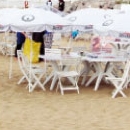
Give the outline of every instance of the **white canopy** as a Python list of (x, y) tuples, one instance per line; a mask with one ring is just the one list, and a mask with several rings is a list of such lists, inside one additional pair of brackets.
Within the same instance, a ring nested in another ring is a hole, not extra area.
[(114, 15), (114, 17), (106, 19), (106, 20), (103, 21), (105, 22), (101, 22), (103, 23), (97, 26), (95, 26), (95, 30), (99, 33), (105, 35), (103, 34), (108, 35), (109, 35), (117, 37), (123, 37), (130, 38), (130, 13), (128, 12), (123, 11), (122, 13), (122, 11), (120, 12), (119, 13)]
[[(3, 25), (5, 27), (8, 25), (10, 28), (10, 30), (15, 31), (36, 32), (40, 32), (46, 29), (49, 31), (66, 31), (66, 28), (69, 29), (69, 25), (67, 23), (60, 15), (56, 14), (53, 12), (41, 9), (35, 8), (22, 9), (14, 8), (5, 8), (7, 9), (2, 9), (2, 12), (0, 9), (1, 14), (0, 12), (0, 25)], [(57, 28), (57, 26), (59, 27), (60, 25), (60, 28)]]
[(92, 8), (85, 8), (87, 9), (83, 9), (70, 13), (72, 14), (67, 14), (69, 15), (65, 16), (65, 20), (69, 20), (68, 21), (75, 29), (76, 27), (83, 30), (80, 31), (86, 31), (92, 29), (93, 26), (98, 25), (99, 25), (106, 19), (113, 16), (113, 14), (118, 12), (120, 10), (113, 10), (109, 9), (105, 10), (106, 9)]

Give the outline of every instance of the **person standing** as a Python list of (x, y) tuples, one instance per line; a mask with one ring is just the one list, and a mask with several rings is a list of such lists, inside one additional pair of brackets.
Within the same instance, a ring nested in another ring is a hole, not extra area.
[(24, 3), (24, 8), (29, 8), (29, 5), (28, 0), (25, 0)]
[(71, 36), (74, 40), (75, 39), (79, 33), (79, 30), (74, 30), (76, 31), (72, 31)]
[(46, 4), (48, 7), (49, 8), (53, 7), (52, 6), (52, 2), (53, 1), (49, 0), (46, 2)]
[(65, 3), (64, 0), (59, 0), (59, 6), (58, 7), (59, 11), (64, 11), (65, 7)]
[[(40, 52), (38, 52), (42, 55), (46, 54), (45, 53), (45, 48), (44, 39), (44, 35), (48, 32), (45, 30), (41, 32), (33, 32), (32, 35), (32, 40), (36, 42), (40, 42), (41, 44), (40, 48)], [(40, 58), (38, 59), (41, 61), (44, 59)]]
[(17, 57), (17, 50), (21, 50), (22, 46), (24, 43), (26, 38), (24, 33), (22, 32), (18, 32), (16, 33), (17, 41), (16, 40), (17, 44), (15, 50), (15, 57)]

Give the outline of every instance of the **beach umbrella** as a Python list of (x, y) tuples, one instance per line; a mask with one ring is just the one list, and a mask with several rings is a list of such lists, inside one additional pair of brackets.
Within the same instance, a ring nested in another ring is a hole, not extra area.
[[(16, 31), (20, 31), (24, 32), (22, 31), (29, 32), (40, 32), (44, 30), (53, 31), (51, 32), (60, 31), (68, 31), (66, 30), (70, 28), (69, 27), (67, 23), (67, 21), (66, 21), (59, 15), (55, 13), (50, 11), (51, 10), (47, 10), (36, 8), (29, 8), (27, 9), (16, 9), (12, 10), (14, 11), (12, 16), (11, 17), (10, 24), (11, 30)], [(60, 26), (61, 28), (56, 27), (54, 26)]]
[[(55, 13), (48, 10), (45, 10), (37, 8), (29, 8), (25, 9), (13, 8), (6, 8), (2, 10), (3, 14), (3, 16), (1, 12), (1, 17), (0, 22), (4, 28), (3, 30), (6, 31), (5, 26), (8, 25), (8, 30), (10, 30), (16, 32), (41, 32), (45, 30), (49, 31), (50, 32), (65, 32), (69, 31), (69, 26), (65, 20), (59, 15)], [(11, 62), (10, 69), (12, 69), (12, 59), (10, 60)], [(2, 22), (2, 17), (4, 17), (3, 21)], [(31, 56), (31, 51), (30, 54)], [(12, 73), (11, 71), (9, 72)], [(8, 74), (10, 75), (12, 74)]]
[(116, 37), (125, 38), (130, 38), (130, 24), (129, 26), (130, 20), (130, 12), (126, 11), (121, 11), (118, 13), (113, 15), (113, 17), (111, 17), (107, 19), (106, 19), (101, 23), (100, 24), (100, 25), (95, 26), (95, 31), (99, 33), (101, 35), (107, 35)]
[(95, 25), (100, 25), (100, 23), (101, 23), (106, 19), (113, 16), (113, 14), (118, 12), (120, 10), (113, 9), (115, 10), (107, 9), (91, 8), (87, 8), (79, 10), (78, 10), (71, 13), (64, 17), (67, 21), (68, 20), (71, 25), (73, 25), (73, 28), (77, 28), (82, 31), (88, 31), (92, 29)]
[(4, 32), (8, 30), (9, 30), (9, 20), (10, 20), (8, 16), (7, 18), (6, 11), (5, 9), (0, 9), (0, 32)]
[(46, 29), (46, 30), (54, 32), (62, 32), (69, 31), (69, 25), (68, 25), (66, 20), (65, 20), (59, 15), (49, 10), (47, 10), (36, 8), (21, 9), (17, 8), (3, 8), (5, 9), (0, 9), (0, 24), (1, 30), (7, 31), (5, 30), (9, 29), (16, 32), (40, 32)]

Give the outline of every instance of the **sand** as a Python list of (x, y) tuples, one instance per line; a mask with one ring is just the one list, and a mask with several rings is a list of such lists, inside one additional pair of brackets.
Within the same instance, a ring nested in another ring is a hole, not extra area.
[[(57, 93), (55, 88), (51, 92), (49, 89), (51, 81), (47, 84), (45, 86), (47, 90), (44, 91), (37, 87), (31, 94), (26, 88), (27, 84), (26, 82), (19, 85), (17, 83), (20, 78), (21, 78), (22, 74), (19, 68), (17, 59), (13, 57), (13, 72), (11, 80), (8, 78), (9, 70), (9, 62), (10, 56), (5, 56), (0, 53), (0, 130), (59, 130), (129, 130), (130, 126), (129, 120), (130, 118), (130, 93), (129, 88), (124, 90), (128, 98), (124, 98), (119, 95), (114, 99), (111, 98), (111, 94), (114, 88), (112, 85), (101, 82), (99, 89), (96, 92), (93, 90), (95, 82), (90, 85), (91, 86), (86, 87), (80, 84), (81, 77), (79, 83), (80, 90), (80, 94), (78, 94), (74, 91), (65, 92), (64, 96), (61, 95), (59, 91)], [(40, 65), (43, 63), (41, 61)]]

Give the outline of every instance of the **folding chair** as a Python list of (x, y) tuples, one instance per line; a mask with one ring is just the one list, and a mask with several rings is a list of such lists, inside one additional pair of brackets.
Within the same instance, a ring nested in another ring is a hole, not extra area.
[(5, 42), (6, 38), (5, 40), (5, 34), (7, 33), (0, 33), (1, 38), (0, 45), (0, 51), (4, 56), (6, 53), (6, 40)]
[(60, 42), (57, 42), (61, 40), (61, 33), (56, 33), (56, 31), (53, 35), (53, 37), (52, 42), (53, 40), (52, 46), (55, 47), (59, 48), (60, 44)]
[(106, 80), (110, 81), (115, 87), (115, 89), (112, 94), (112, 98), (115, 98), (118, 93), (119, 93), (124, 97), (126, 97), (125, 92), (124, 94), (123, 89), (127, 87), (129, 83), (130, 80), (129, 79), (130, 74), (129, 76), (130, 66), (130, 61), (127, 61), (126, 63), (123, 72), (124, 70), (122, 77), (106, 77)]
[(13, 63), (12, 59), (13, 61), (12, 57), (14, 54), (14, 50), (16, 46), (16, 38), (15, 33), (6, 32), (2, 33), (3, 37), (2, 35), (2, 41), (0, 43), (0, 52), (1, 50), (2, 54), (8, 56), (6, 55), (12, 56), (10, 58), (9, 73), (9, 78), (13, 77), (12, 76), (12, 68), (13, 64), (11, 63)]
[(14, 33), (9, 34), (11, 33), (9, 33), (5, 35), (6, 37), (5, 36), (6, 42), (6, 55), (14, 56), (12, 55), (14, 55), (14, 51), (16, 46), (16, 34)]
[[(44, 82), (43, 84), (45, 85), (54, 75), (56, 69), (57, 71), (58, 68), (57, 63), (57, 59), (60, 59), (61, 55), (61, 49), (53, 48), (45, 48), (45, 55), (44, 60), (46, 68), (46, 72), (47, 78)], [(51, 73), (49, 72), (52, 71)]]
[(22, 78), (18, 81), (18, 84), (22, 83), (25, 79), (27, 80), (29, 89), (29, 92), (32, 92), (35, 88), (37, 85), (45, 91), (45, 89), (43, 85), (40, 81), (43, 76), (44, 76), (46, 72), (46, 68), (42, 67), (44, 68), (42, 68), (38, 66), (33, 66), (25, 56), (22, 51), (23, 50), (17, 50), (18, 60), (19, 65), (20, 69), (23, 74)]
[(45, 48), (45, 57), (46, 55), (45, 61), (47, 66), (47, 67), (51, 66), (51, 64), (47, 64), (48, 63), (50, 62), (46, 62), (52, 60), (56, 58), (56, 59), (61, 57), (61, 49), (53, 48)]
[(12, 55), (10, 56), (14, 55), (14, 50), (16, 46), (16, 37), (15, 33), (12, 33), (7, 32), (3, 33), (2, 41), (0, 43), (0, 47), (1, 45), (0, 51), (3, 53), (1, 54), (8, 55)]
[(5, 51), (6, 45), (5, 47), (5, 42), (1, 41), (0, 42), (0, 52), (4, 55), (5, 55)]
[[(60, 70), (56, 72), (56, 73), (58, 77), (58, 83), (56, 91), (57, 91), (59, 87), (60, 90), (62, 95), (64, 95), (64, 91), (69, 90), (77, 90), (78, 95), (79, 94), (78, 79), (79, 79), (81, 66), (80, 67), (81, 63), (81, 57), (66, 57), (61, 59), (59, 64)], [(71, 79), (72, 82), (69, 81), (71, 80), (67, 80), (70, 82), (66, 82), (70, 84), (66, 84), (65, 79), (69, 79), (68, 78)]]

